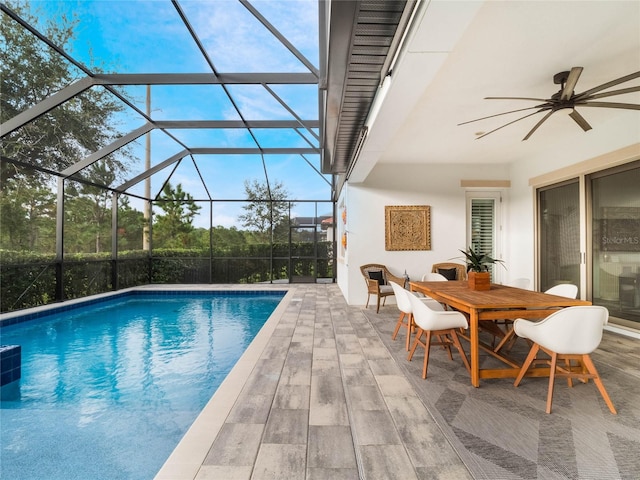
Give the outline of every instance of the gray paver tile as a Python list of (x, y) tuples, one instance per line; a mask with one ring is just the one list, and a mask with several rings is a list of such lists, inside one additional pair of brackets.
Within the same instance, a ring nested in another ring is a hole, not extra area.
[(203, 465), (197, 474), (194, 480), (217, 480), (221, 479), (230, 480), (250, 480), (253, 469), (253, 466), (231, 466)]
[(313, 350), (313, 361), (315, 362), (320, 360), (324, 360), (337, 361), (338, 359), (338, 354), (335, 345), (331, 347), (321, 347), (315, 346)]
[(370, 367), (372, 371), (375, 376), (382, 375), (403, 375), (400, 369), (393, 359), (371, 359), (368, 360)]
[(257, 374), (264, 375), (279, 376), (283, 367), (285, 360), (283, 356), (282, 358), (262, 358), (257, 361), (255, 369), (254, 369)]
[(457, 465), (453, 465), (430, 467), (420, 467), (416, 468), (416, 471), (420, 480), (470, 480), (473, 478), (465, 466), (459, 462)]
[(203, 463), (207, 465), (248, 466), (252, 466), (255, 460), (264, 428), (263, 424), (225, 424), (214, 442)]
[(354, 468), (308, 468), (306, 480), (360, 480), (358, 469)]
[[(313, 343), (314, 350), (316, 348), (336, 348), (336, 341), (334, 337), (322, 337), (314, 336)], [(327, 327), (330, 328), (332, 327)]]
[(323, 376), (340, 377), (340, 365), (338, 359), (323, 359), (313, 360), (312, 369), (312, 376)]
[(401, 375), (378, 375), (376, 378), (380, 389), (385, 397), (416, 397), (416, 394), (412, 386), (405, 376)]
[(274, 395), (279, 379), (279, 374), (262, 374), (259, 369), (254, 369), (249, 378), (242, 392), (243, 394), (256, 395)]
[(402, 445), (370, 445), (361, 447), (362, 467), (365, 473), (365, 478), (392, 480), (406, 480), (417, 479), (418, 477)]
[(288, 409), (301, 409), (308, 410), (310, 407), (310, 385), (297, 385), (283, 384), (281, 383), (278, 387), (274, 400), (273, 408)]
[(342, 368), (352, 368), (363, 367), (367, 366), (366, 358), (361, 353), (349, 353), (347, 354), (340, 354), (339, 358)]
[(385, 410), (356, 410), (352, 412), (356, 441), (357, 445), (385, 445), (400, 444), (401, 441), (390, 414)]
[(273, 444), (306, 444), (308, 431), (308, 422), (309, 410), (290, 410), (273, 408), (270, 412), (262, 442)]
[(310, 357), (308, 361), (304, 360), (297, 362), (294, 361), (286, 363), (281, 374), (280, 384), (299, 385), (310, 385), (311, 381), (312, 362), (311, 362)]
[(348, 353), (362, 353), (362, 348), (358, 339), (357, 335), (353, 334), (340, 334), (336, 336), (336, 345), (337, 349), (341, 354)]
[(309, 427), (309, 436), (308, 455), (307, 460), (309, 468), (357, 468), (356, 463), (350, 426), (312, 426)]
[(263, 443), (259, 451), (251, 480), (278, 480), (282, 479), (297, 480), (304, 480), (306, 471), (305, 457), (306, 455), (306, 444), (300, 445), (292, 445)]
[(346, 387), (349, 398), (350, 406), (353, 410), (382, 410), (387, 408), (383, 398), (377, 386), (373, 385), (350, 385)]
[(417, 423), (432, 423), (434, 422), (431, 416), (418, 397), (385, 397), (385, 401), (395, 423), (401, 426), (413, 425)]
[(419, 467), (448, 467), (460, 464), (460, 460), (447, 440), (439, 433), (430, 432), (428, 428), (424, 428), (424, 424), (417, 424), (412, 431), (407, 431), (409, 437), (405, 444), (407, 452), (414, 466)]
[(349, 423), (347, 414), (346, 401), (341, 378), (330, 376), (313, 376), (311, 384), (310, 406), (309, 425), (348, 425)]
[(268, 395), (253, 395), (242, 393), (234, 405), (226, 421), (228, 423), (244, 423), (265, 424), (267, 419), (272, 402), (274, 396)]

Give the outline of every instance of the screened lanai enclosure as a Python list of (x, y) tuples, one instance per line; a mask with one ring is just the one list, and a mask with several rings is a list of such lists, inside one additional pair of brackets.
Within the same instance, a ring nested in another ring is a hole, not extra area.
[(7, 1), (2, 6), (2, 185), (0, 194), (1, 308), (3, 312), (149, 283), (227, 283), (335, 281), (334, 180), (332, 172), (322, 173), (321, 161), (323, 96), (321, 84), (318, 1), (239, 1), (46, 1)]
[(334, 204), (367, 130), (365, 123), (383, 79), (391, 74), (392, 62), (416, 5), (415, 0), (377, 0), (343, 1), (317, 0), (46, 0), (14, 0), (1, 2), (1, 44), (0, 135), (2, 139), (0, 213), (1, 312), (5, 312), (148, 283), (335, 282), (336, 238), (340, 232), (340, 248), (346, 248), (346, 225)]

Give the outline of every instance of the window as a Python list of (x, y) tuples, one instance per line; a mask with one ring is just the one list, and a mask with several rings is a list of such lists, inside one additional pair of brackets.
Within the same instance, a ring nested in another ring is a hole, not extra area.
[[(474, 251), (490, 255), (494, 258), (500, 258), (500, 239), (498, 234), (500, 230), (500, 208), (502, 199), (499, 192), (481, 192), (467, 192), (467, 219), (468, 217), (467, 245), (473, 248)], [(499, 283), (500, 279), (500, 269), (496, 269), (491, 265), (490, 270), (492, 274), (492, 282)]]

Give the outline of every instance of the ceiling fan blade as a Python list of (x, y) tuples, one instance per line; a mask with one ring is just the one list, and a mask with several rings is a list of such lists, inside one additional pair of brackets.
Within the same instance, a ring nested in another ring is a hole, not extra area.
[(535, 125), (523, 139), (523, 141), (527, 140), (542, 124), (544, 122), (554, 113), (554, 110), (551, 110)]
[(568, 76), (561, 94), (560, 100), (569, 100), (573, 94), (575, 86), (583, 70), (583, 67), (572, 67), (572, 68)]
[(574, 109), (569, 115), (585, 132), (592, 129), (592, 128), (583, 116), (581, 115)]
[[(523, 108), (521, 109), (513, 110), (496, 114), (483, 117), (468, 121), (467, 121), (457, 124), (459, 126), (471, 123), (482, 120), (512, 113), (534, 109), (539, 108), (547, 107), (547, 105), (538, 105), (536, 106)], [(552, 105), (548, 105), (549, 108)]]
[(579, 100), (589, 100), (598, 98), (602, 98), (610, 96), (618, 95), (636, 92), (640, 92), (640, 85), (635, 87), (631, 87), (612, 91), (608, 92), (599, 93), (599, 94), (590, 95), (587, 97), (580, 97)]
[(512, 124), (524, 119), (541, 112), (544, 111), (548, 110), (552, 107), (546, 107), (541, 109), (512, 121), (505, 124), (497, 128), (485, 133), (484, 134), (477, 137), (476, 139), (479, 139), (484, 137), (494, 132)]
[(576, 102), (576, 105), (579, 105), (581, 107), (593, 107), (612, 108), (623, 109), (636, 110), (640, 110), (640, 105), (636, 104), (623, 103), (609, 102), (593, 102), (589, 101), (584, 103), (580, 102)]
[(515, 100), (527, 100), (536, 101), (547, 102), (550, 100), (546, 99), (539, 98), (523, 97), (485, 97), (485, 99), (494, 99)]
[(603, 84), (592, 88), (583, 92), (579, 94), (574, 97), (576, 99), (581, 99), (592, 94), (600, 91), (631, 80), (640, 77), (640, 71), (638, 71)]

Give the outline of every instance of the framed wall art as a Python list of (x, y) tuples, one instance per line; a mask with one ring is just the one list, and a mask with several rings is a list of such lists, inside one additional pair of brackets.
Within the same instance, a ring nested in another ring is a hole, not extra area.
[(385, 206), (385, 250), (389, 251), (400, 250), (431, 250), (430, 223), (430, 206), (424, 205), (418, 206)]

